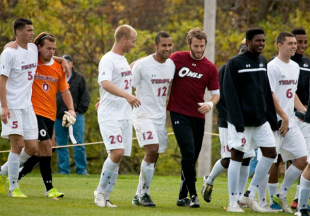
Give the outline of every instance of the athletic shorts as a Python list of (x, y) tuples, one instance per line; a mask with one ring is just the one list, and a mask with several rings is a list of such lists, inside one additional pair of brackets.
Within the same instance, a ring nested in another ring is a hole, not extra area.
[(307, 152), (308, 154), (306, 143), (304, 138), (298, 126), (296, 124), (292, 127), (288, 129), (290, 130), (286, 133), (285, 137), (282, 136), (279, 131), (274, 132), (274, 135), (276, 142), (277, 153), (281, 155), (284, 162), (290, 160), (296, 159), (302, 157), (307, 156)]
[[(221, 147), (221, 158), (231, 158), (231, 151), (228, 144), (228, 130), (227, 128), (219, 127), (219, 131)], [(255, 156), (255, 154), (254, 149), (252, 149), (245, 153), (244, 152), (243, 158), (251, 158)]]
[(131, 119), (129, 120), (107, 120), (99, 123), (100, 130), (108, 155), (110, 152), (110, 150), (117, 149), (124, 149), (124, 156), (129, 156), (131, 155), (132, 145), (132, 121)]
[(4, 124), (1, 120), (2, 126), (2, 128), (1, 137), (6, 138), (8, 139), (10, 134), (11, 135), (15, 134), (23, 136), (24, 141), (25, 140), (36, 140), (38, 137), (38, 126), (36, 117), (32, 106), (27, 107), (29, 108), (21, 109), (10, 109), (10, 119), (8, 119), (8, 124)]
[(256, 127), (245, 127), (245, 129), (244, 133), (238, 132), (236, 131), (235, 126), (231, 124), (228, 121), (228, 141), (229, 149), (233, 148), (240, 151), (245, 152), (245, 153), (252, 149), (254, 149), (260, 147), (276, 147), (275, 139), (272, 132), (269, 122), (265, 122), (263, 125)]
[(298, 126), (300, 128), (301, 132), (302, 133), (305, 140), (306, 141), (307, 149), (309, 149), (310, 141), (310, 124), (305, 122), (300, 121), (295, 115), (295, 122)]
[(53, 132), (54, 128), (54, 121), (52, 120), (39, 115), (36, 115), (38, 123), (38, 140), (40, 141), (49, 140), (47, 139), (52, 139)]
[(152, 121), (153, 120), (147, 119), (140, 119), (136, 120), (133, 120), (133, 124), (136, 132), (136, 137), (141, 148), (145, 145), (155, 144), (159, 144), (159, 148), (158, 153), (162, 153), (166, 151), (168, 143), (168, 137), (166, 125), (166, 121), (162, 124), (157, 124)]

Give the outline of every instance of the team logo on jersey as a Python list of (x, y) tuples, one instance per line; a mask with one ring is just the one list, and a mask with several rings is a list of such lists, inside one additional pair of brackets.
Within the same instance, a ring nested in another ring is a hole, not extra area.
[(102, 75), (105, 75), (105, 71), (104, 72), (103, 70)]
[(186, 67), (184, 67), (180, 69), (178, 74), (179, 74), (180, 77), (185, 77), (185, 76), (199, 79), (204, 76), (202, 75), (204, 74), (198, 74), (200, 73), (190, 71), (190, 69)]
[(151, 83), (154, 84), (160, 84), (171, 83), (172, 79), (151, 79)]
[(37, 64), (35, 63), (30, 64), (21, 66), (22, 71), (23, 70), (26, 70), (37, 67)]
[(195, 66), (197, 65), (193, 63), (192, 62), (192, 66), (196, 67)]
[(297, 85), (297, 80), (280, 80), (279, 83), (279, 85)]
[(45, 81), (54, 82), (54, 83), (58, 82), (58, 78), (53, 78), (55, 77), (43, 75), (35, 74), (35, 77), (33, 77), (37, 80), (41, 80)]
[(249, 68), (252, 66), (250, 64), (246, 64), (246, 67)]
[(121, 74), (122, 77), (126, 76), (130, 76), (131, 74), (131, 70), (123, 72), (121, 72)]
[(156, 74), (152, 74), (152, 77), (156, 77)]
[(304, 63), (303, 67), (308, 67), (308, 64), (306, 63)]
[(260, 68), (264, 67), (264, 65), (265, 64), (261, 63), (259, 65)]
[(43, 83), (41, 86), (44, 92), (48, 92), (50, 88), (50, 85), (47, 83)]

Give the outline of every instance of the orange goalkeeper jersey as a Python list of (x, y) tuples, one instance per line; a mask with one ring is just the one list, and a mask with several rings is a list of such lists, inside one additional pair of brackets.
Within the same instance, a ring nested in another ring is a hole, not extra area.
[(62, 92), (69, 89), (69, 85), (66, 80), (65, 72), (63, 72), (61, 65), (55, 61), (52, 60), (53, 63), (51, 65), (47, 65), (42, 62), (38, 59), (38, 64), (33, 85), (32, 90), (32, 98), (31, 98), (34, 110), (36, 115), (39, 115), (52, 120), (55, 121), (56, 117), (57, 106), (56, 99), (56, 95), (58, 91)]

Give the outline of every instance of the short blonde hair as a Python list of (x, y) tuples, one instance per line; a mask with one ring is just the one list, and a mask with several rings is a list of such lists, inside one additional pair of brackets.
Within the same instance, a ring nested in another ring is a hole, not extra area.
[(121, 38), (125, 36), (127, 40), (128, 39), (131, 38), (131, 34), (132, 32), (136, 33), (135, 29), (129, 25), (125, 25), (127, 24), (119, 26), (115, 31), (115, 34), (114, 35), (115, 41), (119, 41)]

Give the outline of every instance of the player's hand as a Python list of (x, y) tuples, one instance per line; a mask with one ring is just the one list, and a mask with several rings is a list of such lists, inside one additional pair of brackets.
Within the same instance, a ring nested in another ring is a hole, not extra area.
[(67, 111), (71, 114), (71, 116), (74, 118), (76, 118), (76, 114), (74, 110), (71, 109)]
[(97, 102), (98, 101), (95, 106), (95, 107), (97, 111), (100, 103), (100, 98), (97, 98)]
[(18, 43), (17, 45), (16, 41), (11, 41), (5, 45), (4, 49), (9, 48), (18, 49)]
[(63, 59), (61, 64), (62, 66), (62, 70), (67, 73), (71, 73), (69, 65), (66, 59), (62, 58)]
[(286, 117), (282, 119), (282, 121), (281, 125), (279, 129), (279, 131), (283, 137), (285, 136), (288, 131), (289, 123), (288, 117), (286, 115)]
[(1, 115), (1, 119), (5, 125), (6, 124), (8, 123), (8, 119), (10, 119), (10, 112), (8, 108), (9, 107), (2, 107)]
[(203, 114), (207, 114), (211, 109), (210, 105), (205, 103), (198, 103), (198, 104), (200, 107), (198, 109), (199, 112)]
[(69, 127), (69, 126), (74, 124), (76, 120), (76, 118), (75, 118), (76, 116), (74, 112), (74, 116), (75, 116), (74, 118), (71, 113), (75, 111), (72, 110), (68, 110), (70, 111), (65, 111), (65, 113), (62, 120), (62, 126), (65, 127)]
[(140, 106), (141, 104), (140, 100), (134, 96), (130, 94), (127, 94), (125, 98), (127, 101), (131, 106), (136, 108)]

